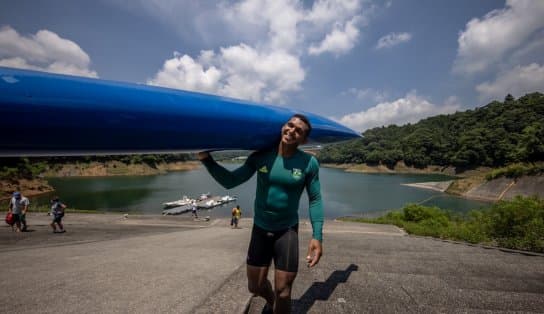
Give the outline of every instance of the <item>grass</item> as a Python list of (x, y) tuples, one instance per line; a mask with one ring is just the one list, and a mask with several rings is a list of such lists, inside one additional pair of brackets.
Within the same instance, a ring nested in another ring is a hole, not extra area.
[(517, 178), (526, 175), (539, 175), (544, 173), (544, 163), (516, 163), (505, 167), (495, 169), (489, 173), (485, 178), (489, 181), (500, 177)]
[(484, 210), (472, 211), (465, 215), (455, 214), (436, 207), (430, 207), (413, 204), (408, 205), (401, 210), (390, 212), (383, 216), (371, 219), (367, 218), (345, 218), (349, 220), (369, 223), (392, 224), (402, 228), (410, 234), (464, 241), (471, 243), (479, 243), (514, 249), (544, 253), (544, 200), (534, 197), (517, 197), (510, 201), (501, 201)]

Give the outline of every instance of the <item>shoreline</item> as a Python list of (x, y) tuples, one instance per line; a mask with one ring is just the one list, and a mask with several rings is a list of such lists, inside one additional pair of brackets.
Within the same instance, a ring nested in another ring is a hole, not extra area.
[(188, 161), (156, 164), (156, 167), (151, 167), (147, 164), (127, 165), (117, 161), (110, 161), (106, 162), (74, 163), (60, 165), (56, 170), (50, 169), (46, 171), (41, 177), (30, 179), (0, 180), (0, 202), (9, 200), (13, 191), (20, 191), (25, 197), (34, 197), (55, 192), (54, 188), (46, 181), (50, 178), (77, 177), (102, 177), (125, 176), (146, 176), (164, 174), (170, 172), (195, 170), (201, 167), (201, 163), (197, 161)]
[(400, 174), (440, 174), (452, 176), (459, 177), (459, 174), (455, 173), (455, 169), (453, 167), (431, 166), (423, 168), (418, 168), (406, 166), (403, 162), (399, 162), (394, 168), (390, 168), (384, 165), (351, 164), (344, 164), (324, 163), (320, 165), (323, 167), (338, 169), (342, 169), (348, 172), (373, 173)]
[(448, 180), (450, 181), (440, 181), (430, 182), (408, 183), (404, 183), (401, 185), (406, 186), (413, 187), (423, 189), (431, 190), (441, 192), (446, 192), (446, 191), (451, 185), (454, 181), (452, 180)]
[[(402, 163), (398, 163), (394, 170), (382, 165), (370, 166), (363, 164), (330, 164), (324, 163), (321, 167), (336, 169), (342, 169), (347, 172), (375, 174), (412, 174), (416, 175), (427, 174), (437, 174), (452, 177), (454, 180), (442, 181), (408, 183), (403, 185), (417, 188), (437, 191), (469, 200), (495, 202), (503, 198), (508, 199), (516, 195), (529, 196), (535, 194), (544, 198), (544, 189), (537, 187), (544, 184), (544, 176), (538, 176), (524, 180), (529, 183), (519, 184), (519, 188), (511, 188), (523, 179), (498, 179), (487, 181), (484, 176), (493, 169), (483, 167), (456, 174), (452, 167), (431, 166), (423, 169), (408, 167)], [(170, 172), (195, 170), (203, 166), (197, 161), (187, 161), (162, 164), (151, 167), (146, 164), (128, 165), (115, 161), (103, 162), (105, 163), (92, 162), (85, 164), (81, 163), (67, 164), (63, 165), (55, 171), (51, 169), (45, 172), (44, 177), (32, 179), (0, 180), (0, 203), (9, 200), (13, 191), (20, 191), (24, 196), (35, 197), (55, 192), (54, 188), (47, 182), (47, 178), (79, 177), (145, 176), (164, 174)], [(509, 180), (508, 186), (499, 186), (495, 183), (502, 180)], [(511, 189), (513, 193), (506, 193)]]

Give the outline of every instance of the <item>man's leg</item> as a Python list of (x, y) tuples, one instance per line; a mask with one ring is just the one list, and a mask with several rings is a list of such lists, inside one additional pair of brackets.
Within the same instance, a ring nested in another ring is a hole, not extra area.
[(288, 272), (280, 270), (275, 270), (275, 313), (290, 313), (291, 307), (291, 291), (292, 285), (297, 275), (297, 272)]
[(273, 250), (274, 252), (272, 237), (274, 235), (254, 225), (252, 229), (251, 239), (248, 250), (247, 261), (247, 266), (248, 288), (250, 292), (264, 298), (267, 303), (267, 307), (269, 310), (273, 309), (274, 301), (274, 293), (270, 282), (267, 277), (269, 268), (272, 258)]
[(22, 231), (27, 231), (27, 225), (26, 218), (26, 214), (22, 214), (21, 217)]
[(263, 297), (269, 305), (271, 307), (273, 307), (275, 299), (271, 284), (267, 277), (269, 267), (265, 266), (263, 267), (248, 265), (247, 266), (248, 288), (250, 292), (256, 295)]
[(22, 231), (21, 230), (21, 221), (20, 223), (21, 218), (21, 214), (13, 214), (13, 215), (15, 219), (15, 224), (14, 222), (15, 227), (15, 231), (18, 232)]
[(275, 284), (274, 288), (275, 294), (275, 313), (290, 313), (291, 305), (291, 289), (298, 272), (299, 255), (298, 240), (298, 225), (295, 225), (284, 232), (275, 243), (274, 247), (275, 255), (274, 261), (275, 263)]

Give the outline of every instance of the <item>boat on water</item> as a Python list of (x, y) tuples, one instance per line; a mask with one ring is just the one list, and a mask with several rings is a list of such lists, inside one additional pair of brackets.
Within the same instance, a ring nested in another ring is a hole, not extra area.
[(208, 198), (201, 200), (197, 202), (197, 206), (198, 208), (207, 209), (223, 205), (230, 202), (234, 201), (238, 198), (234, 196), (225, 195), (227, 196), (209, 196)]
[(192, 205), (191, 204), (188, 204), (184, 205), (176, 207), (163, 210), (162, 213), (164, 215), (178, 215), (186, 213), (191, 211), (192, 207)]
[(186, 205), (190, 205), (195, 200), (187, 197), (186, 195), (183, 195), (182, 199), (176, 200), (177, 201), (166, 202), (162, 203), (164, 209), (168, 209), (182, 206)]
[(196, 199), (192, 199), (184, 195), (182, 199), (175, 201), (162, 203), (164, 207), (163, 215), (177, 215), (189, 212), (191, 211), (193, 202), (194, 202), (197, 209), (211, 209), (215, 207), (223, 205), (230, 202), (236, 201), (238, 197), (229, 195), (221, 196), (211, 196), (209, 192), (201, 195)]

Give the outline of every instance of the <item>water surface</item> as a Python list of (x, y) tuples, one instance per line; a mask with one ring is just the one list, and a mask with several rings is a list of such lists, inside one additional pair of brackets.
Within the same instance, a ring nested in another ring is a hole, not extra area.
[[(179, 172), (171, 172), (163, 175), (143, 176), (50, 178), (49, 181), (63, 201), (71, 207), (80, 209), (151, 214), (159, 214), (163, 211), (161, 203), (178, 199), (185, 195), (192, 197), (208, 192), (214, 195), (233, 195), (238, 197), (238, 202), (219, 207), (205, 213), (213, 217), (223, 217), (230, 216), (230, 209), (237, 204), (241, 206), (244, 217), (251, 217), (256, 183), (255, 176), (242, 185), (227, 191), (214, 181), (204, 168), (195, 170)], [(421, 203), (428, 206), (437, 206), (454, 211), (466, 211), (488, 205), (487, 203), (463, 199), (435, 191), (403, 186), (402, 183), (409, 183), (446, 180), (452, 179), (441, 175), (405, 175), (349, 173), (339, 169), (320, 168), (320, 178), (324, 203), (324, 214), (328, 218), (350, 215), (360, 215), (371, 216), (402, 207), (409, 203)], [(300, 217), (307, 218), (308, 204), (306, 194), (304, 193), (300, 203)], [(34, 203), (47, 203), (47, 196), (34, 199)], [(225, 165), (229, 168), (234, 168), (238, 165)]]

